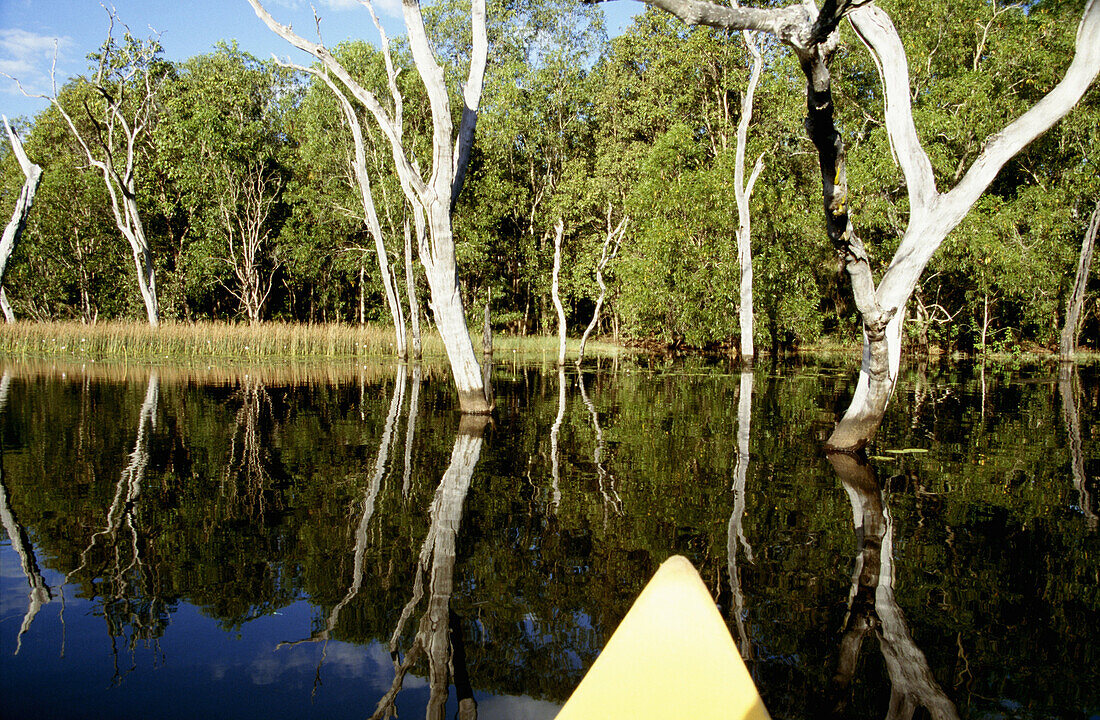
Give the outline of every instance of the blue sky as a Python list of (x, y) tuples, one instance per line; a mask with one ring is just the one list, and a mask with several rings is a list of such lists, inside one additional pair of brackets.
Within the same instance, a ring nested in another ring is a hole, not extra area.
[[(98, 0), (0, 0), (0, 72), (18, 78), (31, 94), (50, 93), (50, 70), (57, 44), (56, 76), (59, 87), (70, 77), (87, 70), (87, 55), (101, 45), (108, 29), (108, 15)], [(242, 48), (263, 59), (275, 54), (308, 64), (309, 59), (270, 32), (256, 16), (246, 0), (113, 0), (119, 17), (137, 37), (147, 37), (157, 30), (168, 59), (179, 60), (210, 51), (219, 40), (236, 39)], [(366, 10), (355, 0), (312, 0), (321, 18), (321, 33), (326, 45), (356, 38), (376, 42), (377, 35)], [(313, 14), (309, 0), (266, 0), (265, 6), (280, 22), (292, 24), (301, 34), (315, 38)], [(46, 107), (46, 101), (25, 98), (12, 81), (0, 74), (0, 112), (10, 118), (31, 117)], [(609, 32), (616, 35), (644, 5), (632, 0), (617, 0), (603, 4)], [(374, 5), (392, 37), (403, 34), (399, 0), (375, 0)]]

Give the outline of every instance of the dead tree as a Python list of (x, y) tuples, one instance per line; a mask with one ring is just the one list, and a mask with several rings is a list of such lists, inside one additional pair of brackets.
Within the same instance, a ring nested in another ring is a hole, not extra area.
[(156, 327), (160, 322), (153, 251), (144, 229), (137, 198), (136, 159), (138, 148), (156, 114), (155, 100), (162, 80), (158, 58), (161, 47), (156, 37), (142, 42), (134, 38), (126, 26), (121, 42), (114, 37), (117, 15), (110, 8), (108, 35), (96, 58), (98, 64), (93, 77), (80, 80), (91, 88), (97, 100), (82, 104), (92, 131), (82, 131), (60, 101), (53, 68), (51, 69), (52, 95), (26, 95), (47, 100), (56, 108), (77, 141), (89, 165), (100, 173), (109, 195), (112, 213), (117, 227), (130, 245), (149, 325)]
[[(849, 407), (825, 444), (829, 449), (850, 451), (865, 446), (876, 433), (894, 389), (900, 363), (901, 333), (905, 307), (931, 257), (1012, 157), (1065, 116), (1079, 101), (1100, 70), (1100, 0), (1087, 0), (1077, 32), (1075, 55), (1062, 80), (1029, 110), (985, 142), (982, 152), (953, 188), (942, 193), (936, 186), (931, 163), (917, 135), (912, 112), (908, 66), (903, 44), (887, 12), (866, 0), (825, 0), (820, 10), (811, 2), (768, 9), (726, 6), (704, 0), (644, 0), (692, 24), (769, 33), (794, 50), (807, 81), (807, 115), (805, 126), (818, 154), (827, 234), (846, 269), (864, 333), (863, 358), (859, 380)], [(834, 102), (829, 64), (839, 43), (838, 25), (846, 17), (880, 69), (885, 103), (885, 123), (890, 143), (907, 185), (910, 216), (899, 246), (885, 273), (876, 285), (867, 253), (849, 214), (845, 143), (834, 122)]]
[(42, 170), (40, 166), (30, 162), (17, 135), (12, 129), (5, 115), (1, 116), (14, 153), (26, 179), (16, 203), (10, 220), (4, 230), (0, 243), (0, 306), (8, 323), (13, 323), (15, 318), (8, 302), (4, 286), (4, 277), (7, 263), (21, 235), (33, 204), (34, 196), (41, 178)]
[(1063, 360), (1070, 360), (1076, 351), (1078, 336), (1090, 268), (1097, 236), (1100, 231), (1100, 200), (1091, 215), (1088, 227), (1083, 238), (1075, 280), (1068, 300), (1065, 321), (1060, 337), (1059, 354)]
[(464, 182), (474, 136), (488, 50), (485, 0), (471, 0), (472, 48), (469, 71), (462, 93), (464, 106), (459, 127), (455, 132), (444, 74), (430, 47), (418, 0), (403, 0), (402, 7), (412, 57), (430, 101), (432, 158), (429, 174), (422, 173), (406, 147), (401, 131), (400, 98), (388, 44), (383, 36), (382, 47), (394, 110), (386, 109), (375, 94), (356, 81), (324, 45), (306, 40), (287, 26), (279, 24), (256, 0), (249, 0), (256, 13), (273, 32), (298, 48), (313, 55), (349, 93), (371, 113), (388, 142), (402, 189), (412, 208), (418, 227), (418, 251), (429, 285), (435, 323), (447, 353), (462, 412), (472, 414), (489, 414), (493, 407), (484, 387), (483, 378), (468, 330), (457, 272), (452, 217), (453, 208)]

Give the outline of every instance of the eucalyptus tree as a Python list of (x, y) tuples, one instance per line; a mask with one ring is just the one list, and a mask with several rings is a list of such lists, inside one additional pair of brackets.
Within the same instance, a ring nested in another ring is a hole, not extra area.
[(25, 178), (23, 185), (14, 205), (12, 215), (0, 238), (0, 306), (8, 323), (13, 323), (15, 318), (8, 302), (3, 282), (8, 260), (25, 227), (27, 218), (32, 208), (35, 194), (42, 175), (42, 168), (28, 159), (18, 135), (13, 131), (6, 116), (1, 116), (14, 154)]
[(107, 37), (99, 51), (91, 56), (95, 63), (92, 74), (77, 81), (90, 87), (95, 94), (82, 105), (92, 130), (83, 132), (60, 100), (55, 78), (51, 95), (33, 96), (51, 101), (80, 145), (88, 164), (99, 172), (110, 197), (110, 206), (118, 229), (129, 243), (149, 324), (155, 327), (160, 323), (153, 249), (144, 227), (139, 205), (136, 163), (140, 144), (147, 136), (157, 112), (156, 99), (168, 68), (160, 59), (161, 47), (158, 38), (136, 39), (125, 26), (121, 38), (115, 38), (116, 13), (110, 9)]
[[(1019, 117), (986, 141), (950, 191), (939, 192), (931, 161), (918, 136), (913, 117), (908, 66), (904, 47), (888, 13), (873, 3), (827, 0), (820, 9), (809, 3), (769, 9), (733, 8), (696, 0), (646, 0), (689, 23), (771, 33), (791, 48), (798, 58), (807, 82), (807, 130), (818, 154), (827, 233), (844, 262), (864, 332), (863, 360), (859, 381), (849, 408), (826, 443), (829, 448), (849, 451), (864, 446), (876, 432), (893, 391), (898, 372), (904, 308), (934, 252), (996, 178), (1002, 167), (1029, 143), (1052, 126), (1075, 106), (1100, 70), (1100, 0), (1087, 0), (1075, 39), (1076, 52), (1061, 81)], [(906, 183), (909, 215), (894, 259), (876, 285), (868, 254), (851, 221), (847, 179), (845, 143), (834, 122), (834, 103), (830, 62), (839, 44), (838, 26), (845, 17), (870, 52), (881, 74), (887, 134)]]
[[(402, 6), (411, 55), (429, 99), (432, 133), (430, 169), (426, 175), (409, 152), (399, 125), (401, 100), (392, 63), (387, 63), (388, 84), (394, 109), (385, 108), (376, 95), (354, 79), (325, 46), (297, 35), (289, 26), (279, 24), (257, 0), (248, 0), (259, 17), (274, 32), (298, 48), (313, 55), (349, 93), (371, 113), (390, 146), (392, 157), (404, 194), (414, 210), (414, 217), (423, 219), (427, 232), (418, 235), (418, 250), (431, 292), (433, 316), (448, 356), (463, 413), (486, 414), (493, 411), (466, 323), (463, 301), (458, 280), (452, 212), (463, 185), (473, 143), (487, 57), (486, 9), (484, 0), (471, 0), (470, 12), (472, 41), (468, 75), (462, 91), (463, 108), (457, 132), (444, 72), (429, 43), (418, 0), (404, 0)], [(390, 56), (389, 44), (383, 41), (383, 54)]]

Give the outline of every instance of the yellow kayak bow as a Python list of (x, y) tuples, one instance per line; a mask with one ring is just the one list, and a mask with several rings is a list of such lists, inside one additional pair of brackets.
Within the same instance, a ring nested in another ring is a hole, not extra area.
[(559, 714), (556, 720), (600, 720), (625, 717), (632, 720), (689, 718), (693, 720), (771, 720), (721, 616), (699, 574), (686, 558), (675, 555), (664, 562), (640, 595)]

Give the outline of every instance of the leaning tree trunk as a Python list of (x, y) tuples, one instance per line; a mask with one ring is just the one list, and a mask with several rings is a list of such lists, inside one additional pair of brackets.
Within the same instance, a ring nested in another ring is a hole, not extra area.
[(1075, 280), (1067, 304), (1066, 316), (1060, 339), (1059, 352), (1061, 358), (1068, 361), (1076, 351), (1077, 340), (1088, 279), (1096, 238), (1100, 228), (1100, 201), (1098, 201), (1090, 219), (1088, 228), (1083, 238)]
[(612, 206), (609, 201), (607, 208), (606, 221), (606, 232), (600, 258), (595, 269), (595, 277), (600, 291), (596, 301), (592, 319), (581, 337), (576, 364), (579, 368), (582, 363), (586, 345), (589, 337), (599, 323), (601, 310), (606, 296), (607, 288), (603, 276), (603, 271), (610, 260), (614, 258), (618, 251), (629, 220), (629, 216), (624, 216), (616, 228), (612, 229), (611, 221)]
[(18, 137), (10, 126), (5, 116), (1, 116), (13, 150), (26, 179), (15, 205), (11, 219), (7, 225), (0, 240), (0, 305), (8, 323), (13, 323), (15, 319), (4, 290), (4, 279), (7, 263), (24, 229), (42, 173), (41, 167), (29, 161)]

